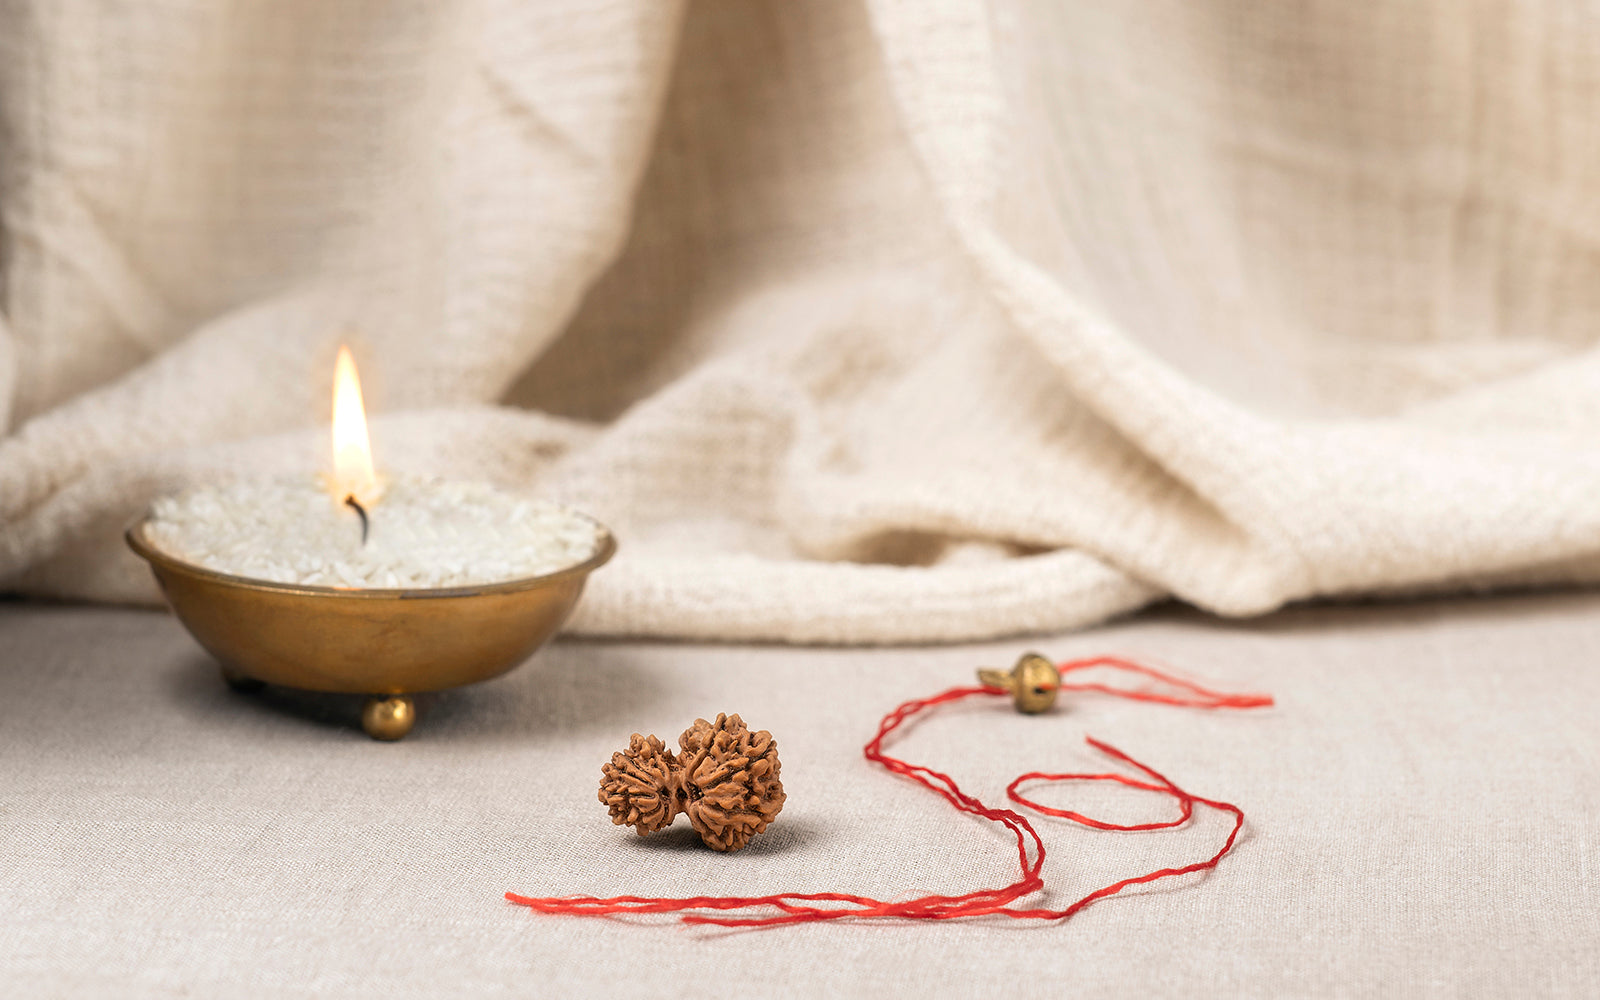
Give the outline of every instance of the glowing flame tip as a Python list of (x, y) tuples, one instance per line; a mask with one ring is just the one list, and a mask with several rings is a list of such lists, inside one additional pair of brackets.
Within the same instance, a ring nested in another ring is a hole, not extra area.
[(332, 438), (334, 466), (333, 488), (338, 501), (352, 496), (363, 505), (375, 502), (380, 492), (372, 458), (359, 378), (353, 357), (347, 346), (341, 344), (336, 363), (333, 392)]

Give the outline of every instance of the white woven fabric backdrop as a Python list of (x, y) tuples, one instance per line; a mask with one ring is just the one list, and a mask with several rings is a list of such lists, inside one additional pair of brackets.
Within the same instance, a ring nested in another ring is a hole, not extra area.
[(809, 641), (905, 641), (989, 636), (1087, 623), (1169, 594), (1222, 614), (1251, 614), (1306, 596), (1592, 578), (1600, 562), (1600, 115), (1600, 5), (1577, 2), (1142, 0), (1121, 3), (829, 0), (793, 3), (205, 0), (109, 8), (76, 0), (15, 0), (0, 9), (0, 578), (10, 590), (104, 600), (156, 600), (147, 572), (121, 545), (118, 531), (156, 493), (189, 482), (320, 468), (332, 356), (341, 338), (358, 347), (382, 467), (488, 479), (577, 503), (614, 525), (624, 549), (595, 579), (573, 627), (589, 632)]

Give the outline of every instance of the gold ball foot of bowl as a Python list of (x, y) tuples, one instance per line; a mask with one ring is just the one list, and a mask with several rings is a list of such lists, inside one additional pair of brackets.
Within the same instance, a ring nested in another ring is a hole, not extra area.
[(402, 695), (388, 697), (376, 696), (370, 698), (365, 702), (362, 712), (362, 726), (365, 732), (374, 739), (385, 741), (394, 741), (402, 738), (410, 732), (415, 722), (415, 706), (412, 698)]
[(430, 589), (344, 589), (279, 583), (227, 575), (179, 560), (151, 545), (142, 520), (126, 533), (131, 549), (148, 561), (176, 617), (219, 662), (230, 685), (243, 690), (266, 684), (316, 691), (366, 695), (362, 727), (376, 739), (398, 739), (411, 729), (415, 714), (409, 695), (485, 681), (514, 669), (556, 633), (578, 601), (589, 573), (608, 561), (617, 548), (610, 532), (596, 521), (596, 551), (588, 560), (549, 574), (479, 586)]

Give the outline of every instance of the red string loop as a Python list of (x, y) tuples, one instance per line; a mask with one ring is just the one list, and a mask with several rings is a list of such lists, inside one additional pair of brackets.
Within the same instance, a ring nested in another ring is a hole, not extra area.
[[(1140, 781), (1118, 773), (1092, 774), (1052, 774), (1030, 772), (1015, 779), (1006, 789), (1008, 797), (1019, 804), (1045, 815), (1067, 819), (1085, 826), (1101, 830), (1130, 832), (1166, 829), (1182, 826), (1192, 818), (1195, 800), (1164, 785)], [(1180, 815), (1174, 820), (1135, 824), (1118, 824), (1096, 819), (1071, 810), (1058, 809), (1037, 803), (1021, 795), (1017, 790), (1022, 783), (1035, 780), (1050, 781), (1111, 781), (1142, 790), (1164, 793), (1177, 799), (1180, 805)]]
[[(681, 922), (729, 927), (770, 926), (800, 922), (891, 917), (910, 919), (950, 919), (997, 915), (1020, 919), (1065, 919), (1094, 902), (1140, 884), (1214, 868), (1233, 848), (1245, 818), (1238, 806), (1188, 793), (1163, 775), (1108, 744), (1087, 736), (1088, 745), (1143, 774), (1148, 781), (1121, 773), (1026, 773), (1007, 786), (1008, 799), (1038, 812), (1102, 830), (1141, 831), (1175, 828), (1191, 820), (1196, 804), (1233, 816), (1233, 826), (1220, 849), (1208, 859), (1124, 879), (1090, 893), (1063, 909), (1019, 909), (1008, 905), (1043, 888), (1044, 843), (1027, 818), (1011, 809), (990, 807), (966, 792), (947, 774), (890, 756), (883, 751), (885, 740), (909, 719), (934, 707), (967, 698), (1007, 695), (1002, 689), (983, 686), (956, 687), (927, 698), (909, 700), (885, 716), (863, 752), (866, 758), (935, 792), (957, 809), (1001, 825), (1014, 836), (1021, 876), (1009, 885), (954, 896), (930, 895), (903, 901), (886, 901), (848, 893), (785, 893), (756, 897), (719, 897), (659, 898), (624, 896), (605, 898), (578, 896), (539, 898), (506, 893), (508, 901), (545, 913), (584, 916), (681, 912)], [(1246, 709), (1272, 706), (1269, 695), (1221, 693), (1160, 670), (1112, 655), (1060, 663), (1061, 690), (1102, 693), (1131, 700), (1205, 709)], [(1034, 781), (1107, 781), (1171, 796), (1181, 806), (1178, 819), (1140, 824), (1116, 824), (1036, 803), (1019, 794), (1019, 785)], [(1166, 684), (1168, 690), (1122, 689), (1095, 682), (1065, 683), (1067, 674), (1102, 667)], [(753, 916), (717, 916), (713, 913), (742, 910), (767, 911)]]

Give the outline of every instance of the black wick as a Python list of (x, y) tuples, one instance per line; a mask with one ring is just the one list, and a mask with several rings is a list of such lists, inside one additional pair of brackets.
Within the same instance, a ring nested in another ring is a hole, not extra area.
[(344, 504), (354, 509), (360, 517), (362, 531), (361, 535), (362, 545), (366, 543), (368, 535), (369, 525), (368, 514), (364, 507), (357, 501), (353, 495), (349, 495), (344, 499)]

